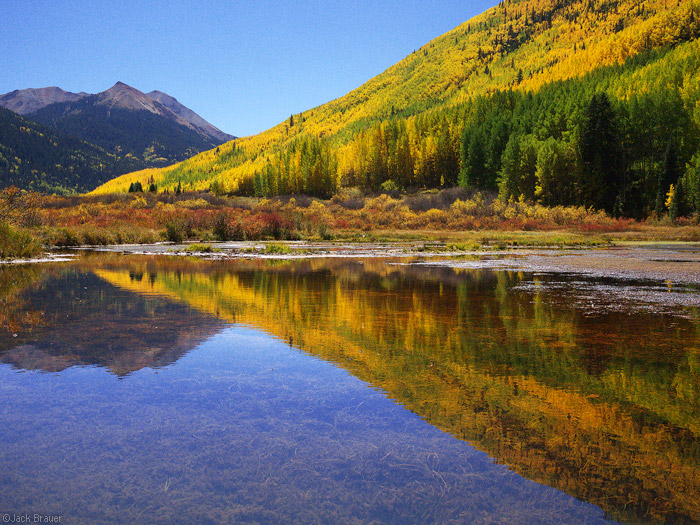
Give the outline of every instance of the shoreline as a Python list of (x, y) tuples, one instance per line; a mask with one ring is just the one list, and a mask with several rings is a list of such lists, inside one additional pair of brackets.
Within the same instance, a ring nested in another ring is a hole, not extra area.
[(54, 248), (33, 259), (12, 259), (0, 261), (1, 265), (22, 264), (34, 264), (70, 261), (86, 253), (107, 253), (129, 255), (156, 255), (194, 258), (213, 261), (223, 261), (240, 259), (289, 260), (328, 258), (376, 258), (417, 259), (410, 263), (456, 268), (497, 270), (557, 274), (571, 274), (603, 279), (648, 280), (673, 284), (700, 285), (700, 242), (664, 241), (623, 241), (604, 244), (578, 245), (491, 245), (461, 244), (434, 240), (430, 241), (372, 241), (362, 242), (340, 241), (236, 241), (176, 244), (164, 242), (149, 244), (132, 244)]

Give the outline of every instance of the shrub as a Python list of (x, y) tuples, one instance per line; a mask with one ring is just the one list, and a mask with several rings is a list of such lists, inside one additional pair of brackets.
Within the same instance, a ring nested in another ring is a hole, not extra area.
[(78, 234), (72, 229), (64, 228), (58, 231), (58, 235), (53, 242), (56, 246), (70, 247), (81, 246), (81, 240)]
[(15, 229), (5, 222), (0, 222), (0, 259), (17, 258), (26, 258), (35, 256), (41, 253), (41, 246), (37, 240), (27, 233), (23, 231)]
[(292, 239), (295, 233), (293, 224), (288, 218), (276, 212), (265, 212), (259, 214), (259, 220), (262, 225), (262, 235), (271, 237), (278, 240), (285, 239)]
[(450, 206), (449, 210), (451, 214), (456, 215), (474, 215), (477, 208), (477, 203), (471, 200), (463, 201), (458, 199)]
[(222, 211), (215, 216), (213, 222), (213, 233), (216, 239), (223, 241), (237, 240), (235, 241), (245, 240), (245, 231), (239, 219)]
[(201, 198), (196, 198), (198, 199), (193, 199), (179, 200), (174, 203), (176, 207), (192, 209), (197, 209), (206, 208), (209, 206), (209, 202)]
[(186, 252), (199, 253), (212, 253), (219, 250), (212, 247), (211, 244), (193, 243), (184, 248)]
[(291, 252), (291, 250), (288, 245), (276, 244), (273, 243), (266, 245), (264, 252), (268, 254), (287, 254)]
[(191, 237), (193, 233), (192, 230), (192, 224), (187, 218), (175, 218), (169, 220), (165, 223), (166, 233), (166, 239), (171, 242), (180, 243), (184, 240)]
[(397, 183), (390, 179), (384, 182), (380, 185), (382, 192), (386, 193), (394, 197), (397, 196), (401, 189)]
[(405, 201), (410, 210), (416, 212), (421, 212), (433, 209), (447, 210), (458, 200), (465, 201), (468, 197), (467, 191), (460, 187), (443, 189), (440, 193), (421, 194), (409, 197), (406, 197)]
[(103, 245), (114, 244), (115, 240), (113, 236), (109, 231), (102, 229), (89, 228), (82, 231), (82, 244), (89, 245)]
[(364, 208), (365, 204), (365, 199), (363, 193), (357, 188), (344, 188), (331, 198), (331, 202), (349, 210), (358, 210)]

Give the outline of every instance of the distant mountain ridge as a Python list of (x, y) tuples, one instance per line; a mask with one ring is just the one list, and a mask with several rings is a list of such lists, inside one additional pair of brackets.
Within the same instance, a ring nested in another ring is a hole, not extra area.
[(232, 140), (236, 137), (223, 132), (205, 120), (193, 111), (182, 104), (175, 98), (161, 91), (155, 90), (145, 94), (150, 98), (158, 102), (190, 124), (195, 129), (207, 135), (219, 140), (223, 143)]
[(75, 93), (67, 92), (58, 87), (32, 88), (16, 90), (0, 96), (0, 106), (15, 112), (23, 116), (28, 116), (53, 104), (62, 103), (72, 103), (93, 96), (98, 97), (97, 104), (111, 108), (118, 108), (132, 110), (143, 110), (165, 118), (220, 143), (226, 142), (235, 138), (212, 125), (196, 113), (180, 103), (174, 97), (157, 90), (147, 94), (119, 81), (109, 89), (94, 95), (85, 92)]
[(19, 90), (15, 90), (0, 96), (0, 106), (10, 110), (23, 116), (33, 112), (54, 103), (67, 102), (72, 102), (90, 95), (87, 93), (73, 93), (65, 91), (57, 87), (47, 87), (45, 88), (32, 88)]
[(118, 82), (109, 89), (97, 94), (67, 92), (57, 87), (16, 90), (0, 96), (0, 187), (13, 185), (49, 192), (89, 191), (101, 183), (129, 171), (153, 167), (165, 167), (236, 138), (223, 132), (169, 95), (159, 91), (146, 94), (122, 82)]

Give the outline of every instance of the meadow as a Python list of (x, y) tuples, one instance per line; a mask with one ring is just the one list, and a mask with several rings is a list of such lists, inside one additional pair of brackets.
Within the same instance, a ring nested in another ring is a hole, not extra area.
[(0, 195), (0, 224), (3, 230), (0, 252), (2, 258), (24, 258), (38, 255), (42, 248), (151, 243), (165, 241), (176, 243), (222, 241), (307, 240), (370, 242), (379, 241), (439, 241), (474, 250), (484, 245), (509, 246), (593, 245), (617, 240), (700, 241), (698, 217), (670, 219), (666, 215), (641, 221), (627, 218), (614, 218), (604, 212), (581, 206), (544, 206), (523, 200), (502, 200), (495, 194), (454, 188), (409, 194), (389, 193), (366, 195), (351, 187), (326, 200), (297, 195), (272, 198), (220, 197), (207, 192), (187, 192), (179, 194), (132, 193), (80, 196), (46, 196), (7, 188)]

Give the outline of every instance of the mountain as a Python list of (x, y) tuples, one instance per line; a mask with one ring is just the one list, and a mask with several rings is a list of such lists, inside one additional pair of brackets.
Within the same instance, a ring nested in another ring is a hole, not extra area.
[(67, 92), (57, 87), (16, 90), (0, 96), (0, 109), (5, 108), (0, 116), (0, 185), (39, 189), (46, 192), (89, 191), (102, 183), (123, 173), (145, 168), (167, 166), (235, 138), (221, 131), (165, 93), (154, 91), (149, 95), (118, 81), (112, 88), (97, 94)]
[(85, 192), (110, 179), (117, 174), (141, 168), (143, 164), (134, 158), (117, 157), (94, 145), (60, 133), (28, 120), (17, 114), (4, 108), (0, 108), (0, 187), (16, 186), (25, 189), (31, 189), (47, 193)]
[(0, 96), (0, 106), (10, 110), (21, 115), (26, 115), (54, 103), (67, 102), (72, 102), (89, 95), (86, 92), (76, 93), (67, 92), (57, 87), (47, 87), (45, 88), (15, 90)]
[(223, 132), (205, 120), (193, 111), (180, 103), (177, 99), (165, 93), (155, 90), (147, 94), (147, 96), (163, 105), (192, 126), (197, 131), (218, 140), (222, 143), (235, 139), (236, 137)]
[(206, 125), (196, 126), (161, 103), (138, 90), (118, 81), (113, 87), (95, 95), (88, 95), (72, 101), (52, 103), (25, 115), (27, 118), (59, 131), (93, 143), (120, 156), (132, 156), (143, 160), (146, 166), (161, 166), (171, 164), (218, 145), (231, 137), (220, 132), (209, 134)]
[(674, 194), (672, 187), (684, 189), (682, 205), (700, 210), (700, 113), (696, 109), (700, 94), (700, 8), (697, 1), (633, 0), (507, 0), (432, 41), (359, 88), (338, 99), (299, 114), (259, 135), (238, 139), (168, 168), (125, 175), (99, 188), (98, 192), (125, 191), (132, 181), (154, 177), (160, 188), (210, 189), (217, 192), (265, 196), (301, 192), (326, 197), (349, 185), (376, 191), (390, 187), (431, 188), (460, 184), (470, 189), (498, 191), (505, 200), (521, 197), (550, 205), (571, 204), (605, 209), (612, 213), (638, 216), (666, 212), (666, 203)]
[[(117, 82), (113, 87), (97, 95), (101, 98), (99, 104), (107, 106), (133, 110), (144, 110), (174, 121), (183, 126), (222, 143), (236, 138), (223, 132), (209, 123), (190, 109), (180, 103), (173, 97), (160, 91), (155, 91), (145, 94), (121, 82)], [(0, 106), (24, 116), (35, 112), (55, 103), (73, 102), (92, 95), (84, 92), (76, 93), (68, 92), (56, 87), (15, 90), (0, 96)]]

